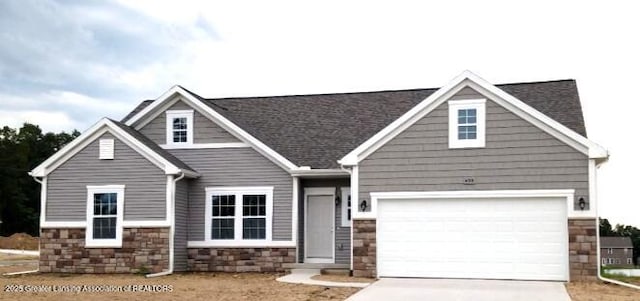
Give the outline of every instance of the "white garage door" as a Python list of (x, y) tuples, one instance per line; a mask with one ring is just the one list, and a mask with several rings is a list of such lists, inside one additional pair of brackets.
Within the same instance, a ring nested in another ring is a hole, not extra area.
[(385, 277), (479, 278), (490, 279), (563, 280), (568, 280), (568, 246), (566, 198), (511, 198), (506, 199), (386, 199), (378, 201), (377, 257), (378, 276)]

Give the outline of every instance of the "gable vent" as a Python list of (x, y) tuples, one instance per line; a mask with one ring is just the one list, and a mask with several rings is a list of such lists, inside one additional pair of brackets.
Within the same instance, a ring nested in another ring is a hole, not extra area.
[(110, 160), (114, 159), (114, 140), (112, 139), (100, 139), (99, 144), (99, 159), (104, 160)]

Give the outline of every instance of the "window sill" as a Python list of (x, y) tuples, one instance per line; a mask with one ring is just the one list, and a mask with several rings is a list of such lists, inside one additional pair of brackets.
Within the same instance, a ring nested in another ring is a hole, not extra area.
[(90, 241), (85, 241), (85, 248), (122, 248), (122, 241), (96, 241), (88, 242)]

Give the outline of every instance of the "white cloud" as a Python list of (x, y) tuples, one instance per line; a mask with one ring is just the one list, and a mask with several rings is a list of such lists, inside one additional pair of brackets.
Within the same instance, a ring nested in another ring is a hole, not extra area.
[(37, 125), (45, 132), (58, 132), (63, 131), (70, 132), (70, 130), (78, 127), (80, 125), (75, 122), (64, 112), (38, 111), (4, 111), (0, 110), (0, 118), (3, 122), (3, 126), (8, 126), (14, 128), (20, 128), (25, 123), (29, 123)]
[[(610, 5), (587, 1), (448, 1), (439, 3), (420, 1), (327, 1), (312, 3), (293, 1), (242, 1), (218, 2), (190, 0), (175, 2), (145, 0), (121, 1), (115, 3), (75, 5), (72, 11), (65, 5), (16, 2), (36, 5), (34, 9), (20, 9), (21, 14), (36, 14), (41, 23), (24, 25), (10, 18), (12, 31), (7, 33), (15, 47), (0, 49), (0, 103), (0, 108), (8, 119), (8, 112), (25, 112), (50, 106), (52, 112), (66, 112), (70, 120), (61, 124), (85, 129), (103, 115), (119, 118), (140, 100), (156, 97), (174, 84), (180, 84), (203, 96), (270, 95), (435, 87), (443, 85), (462, 70), (469, 69), (495, 83), (577, 78), (586, 118), (589, 137), (611, 150), (612, 158), (600, 171), (600, 194), (602, 214), (616, 222), (640, 224), (640, 202), (632, 201), (634, 173), (640, 166), (630, 141), (640, 103), (636, 99), (634, 71), (640, 69), (640, 45), (634, 38), (640, 25), (635, 1), (620, 1)], [(13, 121), (24, 115), (12, 114)], [(57, 10), (40, 8), (53, 5)]]

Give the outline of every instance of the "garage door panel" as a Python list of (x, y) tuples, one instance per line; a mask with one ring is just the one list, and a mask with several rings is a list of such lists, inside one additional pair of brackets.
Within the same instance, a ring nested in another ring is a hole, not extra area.
[(379, 200), (378, 207), (377, 245), (378, 249), (378, 272), (379, 276), (454, 278), (482, 278), (548, 280), (566, 280), (568, 262), (566, 202), (563, 198), (519, 198), (515, 199), (410, 199)]

